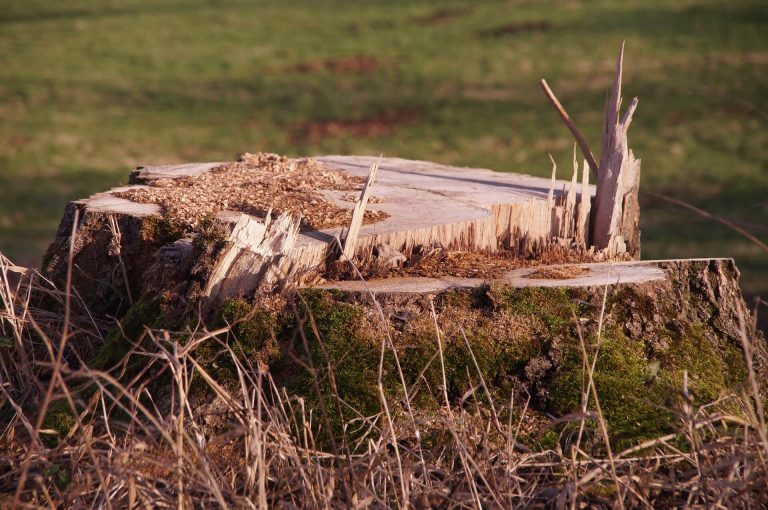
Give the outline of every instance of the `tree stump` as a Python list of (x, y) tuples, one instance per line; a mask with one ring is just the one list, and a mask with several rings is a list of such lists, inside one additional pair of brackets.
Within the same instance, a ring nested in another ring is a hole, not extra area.
[[(307, 388), (305, 366), (346, 366), (336, 377), (339, 395), (363, 414), (375, 399), (381, 345), (410, 358), (404, 371), (411, 385), (425, 378), (433, 389), (441, 384), (429, 366), (442, 337), (449, 352), (443, 390), (458, 400), (474, 383), (467, 369), (471, 365), (500, 392), (527, 392), (542, 413), (560, 415), (581, 411), (583, 352), (600, 352), (596, 383), (607, 396), (604, 408), (618, 438), (640, 438), (669, 428), (665, 399), (678, 390), (707, 402), (739, 388), (748, 372), (743, 347), (762, 377), (766, 372), (765, 344), (749, 323), (732, 259), (640, 261), (638, 190), (640, 168), (627, 144), (627, 131), (637, 104), (636, 99), (619, 121), (623, 49), (605, 116), (605, 130), (599, 167), (575, 126), (545, 83), (545, 89), (578, 140), (587, 159), (580, 167), (576, 159), (569, 180), (543, 178), (396, 158), (336, 155), (297, 160), (266, 153), (244, 154), (237, 162), (139, 167), (130, 174), (129, 184), (69, 204), (43, 264), (43, 275), (63, 288), (71, 261), (75, 309), (98, 319), (131, 316), (141, 330), (141, 313), (150, 308), (162, 317), (161, 326), (181, 328), (195, 320), (257, 321), (238, 333), (254, 338), (251, 348), (288, 388)], [(294, 361), (321, 354), (325, 357), (306, 365)], [(589, 167), (597, 171), (597, 187), (589, 185)], [(299, 333), (305, 339), (303, 352), (295, 341)]]

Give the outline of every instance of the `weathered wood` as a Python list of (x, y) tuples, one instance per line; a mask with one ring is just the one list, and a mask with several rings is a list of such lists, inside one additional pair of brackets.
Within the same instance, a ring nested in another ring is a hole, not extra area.
[(146, 184), (161, 179), (172, 179), (185, 176), (193, 176), (208, 172), (224, 163), (218, 162), (211, 162), (209, 163), (194, 163), (170, 165), (152, 166), (139, 166), (129, 174), (129, 184)]
[[(453, 288), (474, 288), (491, 283), (498, 283), (518, 288), (533, 287), (563, 288), (578, 287), (592, 287), (621, 284), (644, 283), (667, 279), (662, 266), (676, 261), (634, 261), (630, 262), (575, 264), (561, 264), (520, 268), (509, 272), (496, 279), (467, 278), (446, 276), (436, 277), (402, 277), (348, 281), (328, 282), (315, 287), (326, 289), (335, 289), (352, 292), (372, 292), (376, 294), (420, 293), (439, 292)], [(726, 261), (729, 259), (711, 259), (719, 261)]]
[(627, 132), (637, 105), (637, 98), (634, 98), (623, 118), (619, 119), (619, 111), (622, 100), (621, 92), (624, 46), (622, 45), (617, 64), (612, 92), (606, 106), (600, 165), (597, 180), (597, 189), (592, 236), (594, 246), (599, 250), (604, 250), (611, 257), (624, 252), (636, 259), (640, 256), (639, 208), (638, 198), (640, 171), (640, 163), (628, 147)]
[(589, 238), (589, 229), (591, 202), (589, 191), (589, 174), (587, 166), (587, 161), (585, 160), (582, 169), (581, 195), (578, 213), (578, 218), (576, 228), (576, 238), (577, 244), (583, 248), (586, 248)]

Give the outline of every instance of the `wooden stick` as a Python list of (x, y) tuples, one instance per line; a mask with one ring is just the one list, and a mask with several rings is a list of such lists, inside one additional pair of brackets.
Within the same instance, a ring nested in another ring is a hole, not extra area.
[(598, 173), (598, 166), (594, 157), (586, 141), (567, 112), (556, 97), (548, 85), (545, 79), (541, 79), (540, 84), (542, 89), (549, 100), (573, 135), (589, 165), (596, 176)]
[(361, 193), (360, 198), (353, 211), (352, 217), (344, 243), (343, 254), (347, 259), (351, 259), (354, 254), (355, 245), (363, 220), (369, 197), (370, 191), (375, 179), (380, 159), (380, 158), (371, 164), (369, 174)]

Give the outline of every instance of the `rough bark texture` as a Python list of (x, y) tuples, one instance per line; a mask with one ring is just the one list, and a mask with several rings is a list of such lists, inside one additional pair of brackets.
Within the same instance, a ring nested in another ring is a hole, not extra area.
[[(766, 356), (764, 340), (748, 327), (742, 330), (741, 319), (749, 316), (738, 287), (738, 271), (731, 259), (658, 262), (654, 264), (662, 273), (661, 277), (628, 284), (570, 287), (520, 287), (494, 282), (473, 287), (432, 289), (419, 292), (377, 292), (375, 305), (367, 290), (306, 289), (301, 291), (298, 327), (312, 316), (313, 327), (305, 326), (315, 366), (333, 365), (339, 396), (363, 413), (374, 411), (366, 403), (376, 403), (376, 383), (381, 345), (391, 345), (396, 349), (408, 383), (420, 388), (413, 397), (422, 412), (441, 402), (442, 367), (434, 358), (437, 352), (437, 335), (432, 310), (434, 305), (443, 346), (447, 393), (457, 402), (478, 382), (476, 363), (492, 394), (501, 399), (509, 399), (510, 391), (524, 400), (530, 394), (534, 411), (559, 416), (579, 411), (583, 386), (583, 361), (578, 342), (581, 333), (591, 356), (600, 343), (596, 377), (597, 388), (612, 435), (619, 443), (635, 441), (674, 429), (671, 410), (683, 393), (683, 371), (688, 372), (688, 391), (698, 405), (742, 389), (747, 377), (742, 348), (742, 332), (754, 348), (758, 378), (766, 375)], [(308, 373), (288, 358), (307, 356), (298, 340), (288, 340), (282, 351), (294, 354), (272, 357), (268, 363), (279, 381), (295, 391), (308, 387)], [(400, 381), (388, 346), (383, 379), (386, 391), (396, 393)], [(604, 318), (600, 324), (601, 307), (606, 290), (607, 296)], [(292, 329), (274, 331), (278, 339)], [(333, 399), (332, 389), (323, 387)]]

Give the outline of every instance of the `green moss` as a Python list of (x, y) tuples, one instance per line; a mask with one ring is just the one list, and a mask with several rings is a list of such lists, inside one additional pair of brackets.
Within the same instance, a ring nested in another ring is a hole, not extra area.
[(378, 412), (377, 378), (379, 359), (379, 345), (363, 332), (363, 308), (358, 305), (345, 303), (317, 295), (310, 295), (307, 300), (309, 307), (309, 313), (314, 320), (320, 339), (310, 325), (310, 315), (304, 317), (304, 332), (308, 340), (314, 366), (320, 370), (323, 386), (330, 388), (330, 379), (327, 373), (327, 363), (330, 361), (341, 398), (348, 402), (365, 414)]
[(490, 291), (491, 299), (499, 306), (519, 315), (539, 318), (549, 329), (551, 333), (564, 333), (573, 323), (572, 313), (580, 314), (580, 310), (573, 303), (575, 296), (571, 294), (578, 291), (561, 288), (530, 287), (526, 288), (516, 288), (508, 286), (493, 286)]
[(133, 342), (138, 341), (143, 333), (146, 327), (154, 327), (167, 326), (163, 321), (163, 316), (160, 298), (143, 295), (126, 313), (120, 321), (120, 326), (115, 328), (108, 334), (104, 344), (95, 357), (89, 361), (89, 366), (96, 369), (102, 370), (110, 368), (120, 361), (133, 347)]
[(557, 446), (559, 439), (559, 435), (555, 430), (549, 429), (542, 434), (538, 442), (538, 446), (542, 449), (553, 449)]
[(241, 299), (227, 300), (220, 306), (217, 312), (218, 323), (232, 324), (234, 333), (238, 341), (238, 345), (247, 355), (261, 350), (275, 342), (277, 323), (277, 314), (268, 310), (256, 308)]
[[(580, 410), (586, 377), (572, 313), (594, 319), (598, 309), (573, 303), (586, 302), (578, 291), (557, 289), (514, 289), (497, 285), (482, 292), (457, 290), (441, 295), (434, 301), (441, 333), (448, 396), (456, 406), (468, 390), (479, 384), (476, 362), (494, 400), (508, 400), (511, 391), (519, 391), (521, 381), (537, 392), (531, 405), (541, 412), (563, 415)], [(353, 296), (338, 291), (303, 290), (297, 304), (298, 312), (282, 315), (256, 308), (242, 299), (224, 302), (217, 312), (218, 322), (232, 324), (233, 337), (227, 340), (241, 356), (260, 358), (271, 349), (270, 368), (279, 384), (295, 395), (302, 396), (317, 417), (321, 398), (335, 432), (340, 433), (342, 424), (355, 415), (345, 404), (368, 416), (381, 411), (377, 385), (381, 346), (387, 334), (364, 304), (355, 303)], [(613, 445), (621, 447), (676, 430), (673, 415), (675, 396), (680, 394), (683, 369), (689, 371), (689, 388), (698, 404), (712, 401), (739, 384), (744, 374), (739, 347), (724, 340), (716, 344), (704, 337), (703, 328), (684, 325), (680, 332), (662, 331), (669, 348), (657, 353), (650, 346), (654, 339), (628, 338), (616, 323), (620, 313), (651, 313), (653, 304), (627, 295), (613, 301), (612, 316), (605, 327), (594, 379)], [(404, 377), (418, 412), (429, 413), (443, 404), (443, 375), (433, 318), (425, 311), (388, 332), (396, 348)], [(390, 402), (402, 401), (403, 389), (392, 352), (388, 347), (383, 356), (382, 387)], [(553, 446), (559, 436), (573, 433), (565, 424), (531, 440), (545, 446)], [(542, 359), (541, 373), (528, 374), (526, 370), (534, 357)], [(585, 332), (588, 347), (595, 344), (594, 333)], [(477, 390), (473, 398), (487, 400), (484, 390)], [(315, 367), (319, 396), (309, 366)], [(215, 361), (216, 346), (211, 347), (210, 362)], [(225, 370), (216, 377), (227, 378)]]
[[(603, 414), (608, 424), (610, 436), (621, 445), (645, 439), (669, 432), (671, 415), (664, 407), (668, 389), (659, 381), (649, 385), (648, 361), (645, 356), (643, 342), (629, 339), (617, 329), (604, 331), (594, 375), (595, 385)], [(581, 350), (577, 339), (571, 338), (564, 347), (562, 365), (550, 384), (550, 410), (559, 416), (580, 410), (582, 394), (586, 387), (586, 379)], [(593, 337), (585, 339), (591, 346), (597, 340)], [(590, 409), (595, 409), (594, 402), (590, 399)]]
[(183, 237), (184, 231), (179, 225), (162, 216), (150, 215), (143, 219), (141, 225), (141, 230), (142, 238), (146, 241), (154, 242), (160, 245), (169, 244)]
[(44, 469), (43, 473), (46, 478), (54, 483), (59, 489), (63, 490), (67, 488), (71, 482), (71, 469), (66, 464), (51, 464)]
[[(618, 328), (608, 328), (604, 332), (594, 376), (595, 384), (603, 413), (608, 424), (610, 437), (621, 447), (673, 431), (675, 427), (672, 411), (677, 405), (677, 395), (681, 394), (684, 369), (689, 373), (689, 391), (697, 405), (708, 403), (733, 390), (743, 380), (745, 368), (740, 349), (729, 341), (718, 345), (705, 338), (700, 325), (687, 328), (682, 334), (670, 336), (672, 344), (664, 355), (648, 358), (646, 342), (626, 337)], [(570, 338), (564, 350), (562, 365), (550, 385), (550, 411), (559, 415), (580, 410), (581, 396), (586, 384), (580, 348), (577, 339)], [(589, 345), (594, 344), (595, 337), (586, 339)], [(590, 409), (596, 409), (591, 401)]]
[[(535, 289), (515, 289), (500, 286), (493, 288), (451, 291), (438, 297), (435, 304), (439, 319), (448, 396), (457, 405), (469, 389), (478, 386), (480, 379), (476, 363), (493, 399), (507, 400), (531, 359), (543, 355), (554, 330), (558, 335), (566, 331), (571, 312), (570, 297), (566, 292)], [(365, 415), (381, 411), (377, 385), (381, 342), (386, 338), (383, 330), (375, 324), (368, 324), (363, 305), (348, 303), (349, 297), (339, 291), (302, 291), (307, 307), (294, 325), (294, 351), (306, 354), (297, 324), (302, 321), (313, 364), (318, 371), (318, 380), (327, 405), (333, 405), (335, 398), (327, 367), (332, 365), (339, 397)], [(391, 332), (406, 383), (413, 392), (413, 403), (422, 412), (442, 406), (443, 367), (437, 355), (438, 347), (433, 319), (427, 312), (406, 322), (401, 330)], [(281, 381), (290, 392), (307, 397), (311, 404), (317, 404), (310, 374), (300, 366), (290, 363), (279, 372)], [(396, 399), (402, 398), (402, 385), (391, 350), (386, 348), (382, 377), (385, 395)], [(474, 398), (484, 402), (488, 396), (482, 389), (474, 392)], [(310, 316), (315, 320), (317, 336), (309, 322)], [(245, 309), (245, 305), (233, 303), (229, 306)]]
[[(377, 375), (379, 356), (378, 346), (363, 330), (363, 307), (343, 302), (341, 294), (333, 291), (302, 291), (303, 302), (299, 300), (297, 316), (290, 317), (284, 331), (292, 354), (302, 360), (300, 364), (292, 361), (290, 355), (275, 366), (278, 381), (291, 393), (303, 396), (310, 408), (319, 411), (320, 399), (327, 410), (333, 434), (339, 435), (346, 420), (354, 416), (353, 412), (338, 402), (336, 396), (365, 416), (378, 413), (380, 409), (377, 387)], [(312, 374), (307, 370), (311, 364), (316, 372), (316, 380), (320, 395), (315, 388)], [(389, 361), (387, 367), (393, 367)]]
[(63, 400), (58, 400), (49, 405), (43, 422), (42, 429), (54, 432), (54, 434), (47, 433), (41, 434), (41, 439), (45, 445), (52, 448), (58, 444), (59, 440), (65, 437), (69, 432), (76, 422), (75, 418), (67, 401)]
[[(463, 300), (456, 299), (461, 295), (453, 292), (450, 299), (438, 303), (439, 322), (442, 337), (445, 372), (449, 397), (457, 401), (469, 389), (479, 383), (481, 374), (494, 398), (508, 399), (514, 375), (520, 373), (529, 360), (541, 354), (544, 344), (543, 337), (532, 335), (532, 324), (541, 324), (504, 309), (493, 310), (474, 298), (470, 292), (465, 292), (464, 297), (469, 299), (470, 306), (465, 306)], [(425, 368), (437, 351), (437, 339), (432, 319), (426, 318), (419, 327), (406, 331), (397, 342), (403, 352), (400, 357), (403, 364), (407, 380), (416, 381), (420, 374), (429, 388), (435, 389), (442, 384), (442, 368), (438, 359)], [(488, 396), (481, 391), (474, 395), (484, 400)], [(443, 398), (433, 390), (434, 395), (441, 403)]]
[(721, 345), (716, 345), (705, 337), (701, 325), (694, 325), (689, 327), (680, 335), (671, 335), (671, 347), (668, 354), (665, 358), (665, 364), (669, 370), (674, 371), (673, 376), (677, 387), (682, 387), (682, 370), (688, 370), (689, 391), (698, 402), (706, 402), (715, 400), (742, 383), (745, 379), (747, 371), (741, 348), (730, 341), (723, 341)]
[[(231, 326), (231, 332), (223, 339), (243, 363), (269, 363), (274, 361), (280, 353), (277, 341), (279, 326), (278, 313), (254, 306), (242, 299), (231, 299), (223, 302), (217, 310), (214, 322), (214, 327)], [(235, 365), (229, 353), (224, 353), (215, 337), (197, 346), (195, 352), (198, 362), (220, 383), (225, 385), (238, 383), (238, 377)]]

